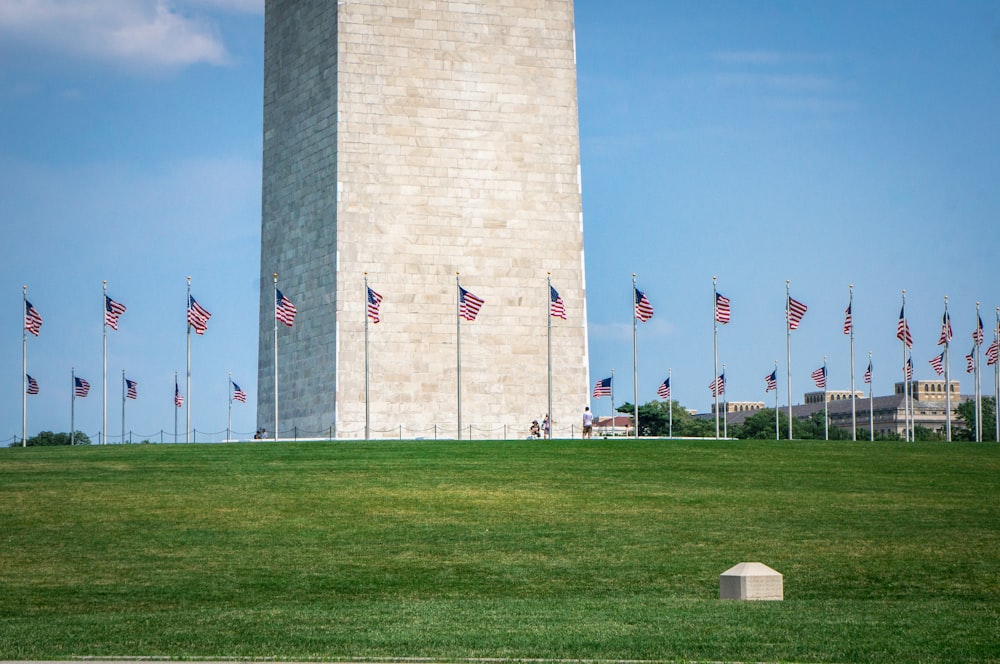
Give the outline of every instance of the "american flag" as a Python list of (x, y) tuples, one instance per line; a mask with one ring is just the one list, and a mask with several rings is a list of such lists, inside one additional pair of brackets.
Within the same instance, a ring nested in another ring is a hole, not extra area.
[(811, 376), (815, 383), (817, 388), (822, 389), (826, 389), (826, 375), (827, 371), (825, 365), (811, 372)]
[(380, 305), (384, 297), (369, 287), (367, 287), (367, 316), (375, 324), (380, 323)]
[(559, 318), (566, 320), (567, 318), (564, 303), (556, 289), (550, 285), (550, 316)]
[(904, 342), (906, 348), (912, 348), (913, 342), (905, 316), (905, 306), (901, 308), (897, 326), (897, 337), (899, 340)]
[(715, 319), (717, 323), (727, 324), (730, 322), (731, 315), (730, 300), (719, 293), (716, 293)]
[(198, 303), (193, 297), (189, 295), (189, 305), (187, 311), (187, 321), (190, 326), (197, 334), (202, 335), (207, 329), (207, 321), (211, 318), (211, 314)]
[(670, 378), (666, 378), (659, 386), (657, 390), (657, 395), (663, 399), (670, 399), (671, 395)]
[(905, 379), (908, 381), (912, 380), (913, 374), (913, 367), (912, 358), (908, 358), (904, 367), (905, 371)]
[(35, 395), (39, 394), (39, 386), (37, 382), (34, 378), (29, 375), (25, 374), (27, 381), (27, 386), (26, 393), (29, 395)]
[(24, 329), (36, 336), (38, 336), (43, 322), (42, 318), (35, 308), (25, 299), (25, 318)]
[(871, 384), (872, 380), (872, 370), (873, 372), (872, 362), (870, 361), (868, 366), (864, 374), (864, 384)]
[(634, 287), (635, 317), (637, 319), (641, 322), (645, 322), (652, 318), (654, 311), (652, 306), (645, 294)]
[(998, 342), (995, 338), (991, 345), (987, 348), (986, 352), (987, 362), (987, 366), (991, 366), (997, 364), (998, 360)]
[(789, 296), (787, 300), (788, 329), (792, 330), (796, 330), (807, 310), (807, 306), (800, 302)]
[(609, 397), (611, 396), (612, 382), (612, 378), (609, 377), (604, 379), (598, 380), (595, 384), (592, 394), (593, 398)]
[(277, 320), (283, 323), (288, 327), (292, 327), (297, 313), (297, 310), (293, 303), (277, 289), (275, 289), (276, 295), (275, 315)]
[(975, 373), (975, 355), (976, 349), (975, 345), (968, 355), (965, 356), (967, 363), (967, 373)]
[(845, 315), (845, 319), (843, 329), (843, 333), (848, 336), (851, 333), (853, 324), (852, 317), (852, 304), (849, 303), (848, 307), (846, 308)]
[(175, 391), (174, 402), (176, 407), (180, 408), (183, 406), (184, 400), (183, 396), (180, 394), (178, 385), (175, 381)]
[(240, 402), (245, 403), (247, 399), (246, 393), (234, 382), (232, 382), (233, 392), (233, 399)]
[(114, 301), (109, 296), (105, 295), (105, 324), (114, 330), (118, 330), (118, 320), (120, 315), (126, 311), (126, 307), (122, 304)]
[(953, 336), (952, 328), (950, 320), (950, 316), (946, 310), (943, 315), (941, 334), (937, 343), (937, 345), (943, 345), (949, 342)]
[(976, 344), (977, 345), (981, 345), (984, 340), (984, 333), (983, 322), (980, 316), (977, 315), (978, 321), (978, 326), (976, 330), (972, 333), (972, 337)]
[(772, 371), (772, 372), (765, 376), (765, 380), (766, 386), (765, 393), (773, 390), (777, 391), (777, 382), (776, 369)]
[(484, 303), (484, 301), (459, 285), (459, 293), (460, 307), (459, 316), (467, 320), (474, 321)]
[(74, 396), (83, 398), (88, 396), (90, 385), (85, 379), (78, 377), (74, 377)]
[(126, 398), (133, 399), (137, 399), (137, 382), (126, 378), (125, 380), (127, 389), (126, 394)]
[(941, 354), (932, 358), (929, 362), (932, 367), (937, 375), (944, 375), (943, 359), (944, 361), (944, 351)]
[(725, 393), (725, 374), (721, 374), (715, 380), (710, 383), (709, 388), (713, 397), (721, 395)]

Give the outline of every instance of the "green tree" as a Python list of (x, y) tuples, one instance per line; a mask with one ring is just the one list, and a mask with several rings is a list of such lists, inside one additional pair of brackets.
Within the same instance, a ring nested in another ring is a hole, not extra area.
[[(775, 410), (771, 408), (764, 408), (747, 417), (742, 424), (730, 429), (734, 437), (746, 440), (773, 440), (775, 436)], [(787, 439), (788, 427), (788, 419), (786, 411), (778, 410), (778, 430), (780, 438)]]
[[(953, 439), (970, 441), (975, 439), (975, 401), (970, 399), (960, 403), (956, 409), (957, 415), (963, 426), (953, 433)], [(989, 441), (994, 438), (993, 432), (995, 425), (995, 397), (982, 397), (982, 438)]]
[[(671, 402), (653, 401), (639, 406), (639, 424), (642, 436), (652, 436), (665, 437), (671, 434)], [(677, 437), (708, 437), (714, 435), (714, 421), (695, 417), (677, 401), (672, 401), (672, 436)], [(617, 408), (618, 412), (630, 415), (634, 413), (633, 405), (626, 402)]]
[[(49, 446), (70, 445), (71, 441), (71, 437), (69, 433), (62, 432), (56, 433), (49, 431), (43, 431), (26, 440), (26, 446)], [(79, 445), (89, 445), (91, 442), (88, 436), (82, 432), (78, 431), (75, 434), (75, 442)], [(10, 446), (20, 446), (20, 442), (15, 442)]]

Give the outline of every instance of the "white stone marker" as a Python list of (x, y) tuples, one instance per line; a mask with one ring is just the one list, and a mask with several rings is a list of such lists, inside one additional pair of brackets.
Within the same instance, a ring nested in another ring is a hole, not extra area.
[(759, 562), (743, 562), (720, 574), (720, 599), (753, 600), (783, 600), (783, 575), (773, 569)]

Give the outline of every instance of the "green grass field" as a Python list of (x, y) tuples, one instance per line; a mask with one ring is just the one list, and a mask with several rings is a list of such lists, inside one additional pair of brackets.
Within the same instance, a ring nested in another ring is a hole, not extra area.
[[(62, 659), (78, 657), (263, 658), (310, 660), (357, 658), (816, 661), (1000, 661), (1000, 445), (813, 442), (588, 441), (303, 443), (0, 449), (0, 659)], [(718, 575), (741, 561), (760, 561), (784, 573), (784, 602), (719, 601)]]

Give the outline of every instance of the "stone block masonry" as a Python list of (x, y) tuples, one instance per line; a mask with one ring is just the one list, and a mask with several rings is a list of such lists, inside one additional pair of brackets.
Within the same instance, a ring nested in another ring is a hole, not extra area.
[(281, 434), (333, 432), (343, 438), (363, 437), (365, 418), (364, 379), (365, 271), (372, 288), (383, 295), (382, 322), (369, 327), (371, 437), (453, 437), (457, 434), (456, 271), (464, 287), (486, 301), (476, 322), (461, 322), (462, 421), (475, 438), (498, 437), (506, 424), (509, 437), (523, 438), (532, 419), (541, 419), (547, 409), (547, 271), (566, 304), (568, 320), (552, 319), (554, 434), (578, 422), (589, 392), (576, 81), (572, 0), (267, 0), (265, 24), (265, 80), (258, 425), (273, 431), (273, 272), (279, 273), (279, 287), (299, 308), (295, 327), (279, 329), (279, 427)]

